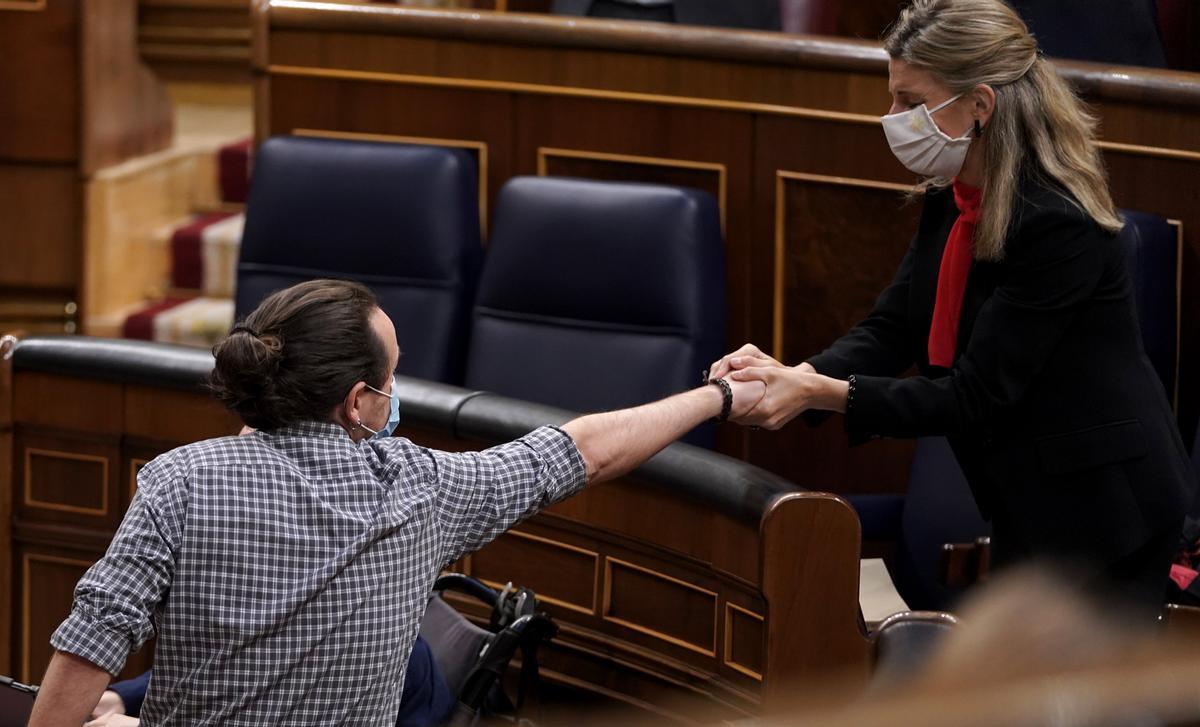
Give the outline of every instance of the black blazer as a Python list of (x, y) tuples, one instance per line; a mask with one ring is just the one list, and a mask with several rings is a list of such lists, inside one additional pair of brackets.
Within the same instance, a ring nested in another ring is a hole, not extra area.
[[(684, 24), (772, 30), (779, 30), (781, 26), (780, 0), (674, 0), (673, 5), (676, 23)], [(594, 0), (554, 0), (553, 12), (559, 14), (583, 16), (588, 14)]]
[[(1180, 522), (1190, 500), (1195, 478), (1162, 384), (1143, 351), (1122, 242), (1095, 224), (1059, 190), (1028, 179), (1021, 184), (1003, 262), (972, 264), (952, 370), (929, 366), (927, 348), (942, 250), (958, 213), (949, 189), (927, 195), (918, 231), (894, 279), (866, 319), (810, 362), (822, 374), (842, 379), (856, 374), (855, 399), (844, 423), (853, 437), (947, 435), (984, 516), (994, 521), (996, 548), (1015, 553), (1081, 556), (1110, 563)], [(920, 375), (895, 379), (915, 364)]]

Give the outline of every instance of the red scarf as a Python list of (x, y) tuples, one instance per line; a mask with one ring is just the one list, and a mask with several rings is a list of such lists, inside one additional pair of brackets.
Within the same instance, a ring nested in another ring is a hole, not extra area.
[(981, 190), (955, 179), (953, 186), (954, 201), (960, 213), (949, 234), (940, 266), (933, 317), (928, 342), (929, 364), (949, 369), (953, 365), (964, 297), (973, 257), (972, 246), (981, 198)]

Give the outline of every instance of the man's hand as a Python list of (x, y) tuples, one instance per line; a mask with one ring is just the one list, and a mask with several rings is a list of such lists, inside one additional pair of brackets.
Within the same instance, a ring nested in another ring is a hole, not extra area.
[(731, 371), (751, 367), (783, 367), (783, 363), (762, 352), (755, 344), (747, 343), (735, 351), (714, 362), (710, 367), (707, 374), (710, 379), (726, 377)]
[(118, 693), (112, 690), (106, 690), (93, 710), (91, 716), (92, 720), (112, 714), (119, 715), (126, 715), (126, 710), (125, 705), (122, 699)]
[(833, 379), (812, 372), (811, 366), (803, 364), (794, 368), (767, 366), (746, 368), (732, 372), (728, 378), (738, 382), (760, 382), (766, 385), (765, 393), (754, 408), (745, 414), (730, 417), (738, 423), (759, 426), (773, 430), (781, 428), (798, 415), (809, 409), (819, 409), (844, 412), (848, 393), (848, 382)]
[(83, 727), (137, 727), (140, 723), (140, 719), (121, 714), (111, 713), (92, 720), (85, 723)]

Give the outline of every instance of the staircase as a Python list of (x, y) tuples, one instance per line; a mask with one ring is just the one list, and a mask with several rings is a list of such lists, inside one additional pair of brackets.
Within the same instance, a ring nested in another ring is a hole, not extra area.
[(236, 268), (244, 220), (243, 208), (247, 194), (253, 140), (246, 139), (220, 147), (216, 155), (220, 204), (207, 209), (197, 209), (187, 218), (163, 232), (169, 256), (169, 282), (162, 294), (152, 295), (138, 308), (126, 316), (121, 327), (121, 336), (131, 338), (205, 347), (211, 347), (226, 333), (233, 323)]

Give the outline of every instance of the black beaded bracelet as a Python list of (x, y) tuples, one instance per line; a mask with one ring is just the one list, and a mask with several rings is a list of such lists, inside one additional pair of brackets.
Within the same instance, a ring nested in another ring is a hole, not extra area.
[(721, 412), (719, 416), (714, 418), (713, 421), (719, 423), (723, 423), (727, 421), (732, 410), (733, 398), (731, 385), (723, 378), (711, 379), (707, 383), (718, 385), (721, 388), (723, 400)]
[(856, 390), (856, 378), (854, 374), (849, 375), (847, 380), (848, 388), (845, 411), (849, 414), (853, 406)]

